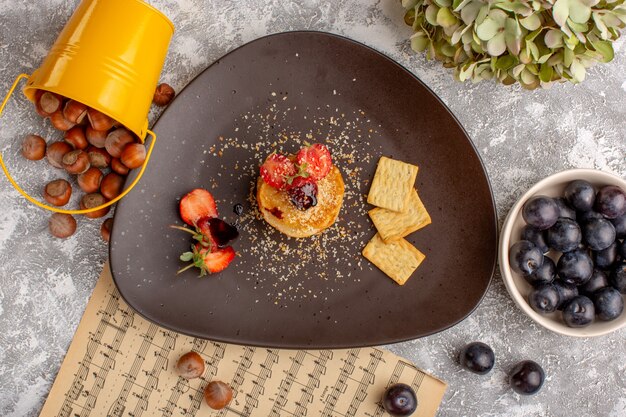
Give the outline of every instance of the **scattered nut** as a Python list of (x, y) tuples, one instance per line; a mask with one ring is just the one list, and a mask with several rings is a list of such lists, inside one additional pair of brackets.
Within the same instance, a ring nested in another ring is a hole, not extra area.
[(35, 95), (35, 103), (36, 111), (43, 117), (48, 117), (59, 110), (62, 104), (62, 97), (54, 93), (49, 92), (44, 90), (38, 90)]
[(81, 174), (87, 171), (90, 167), (89, 158), (86, 152), (79, 150), (74, 150), (65, 154), (62, 159), (62, 163), (67, 172), (71, 174)]
[(113, 158), (111, 161), (111, 167), (112, 171), (121, 175), (127, 175), (129, 171), (129, 168), (124, 165), (119, 158)]
[(113, 222), (113, 218), (107, 218), (102, 224), (100, 229), (102, 238), (104, 241), (108, 243), (110, 241), (110, 237), (112, 229)]
[(54, 167), (63, 169), (62, 159), (66, 153), (72, 151), (72, 147), (68, 143), (61, 141), (50, 144), (47, 148), (46, 153), (47, 161)]
[(116, 197), (121, 193), (124, 183), (124, 178), (118, 174), (111, 172), (104, 177), (100, 185), (100, 190), (103, 196), (110, 200)]
[(41, 160), (45, 156), (46, 152), (46, 141), (40, 136), (31, 134), (26, 136), (23, 142), (21, 151), (23, 156), (27, 159), (32, 160)]
[(106, 138), (108, 133), (106, 130), (104, 131), (95, 130), (91, 125), (88, 125), (85, 130), (86, 139), (89, 143), (95, 147), (100, 148), (104, 148)]
[[(105, 204), (107, 200), (99, 193), (92, 193), (84, 195), (80, 201), (80, 209), (91, 209)], [(110, 210), (110, 206), (108, 206), (90, 213), (85, 213), (84, 215), (89, 218), (97, 218), (105, 216)]]
[(133, 143), (135, 138), (131, 132), (124, 128), (118, 128), (109, 133), (106, 139), (105, 143), (105, 147), (107, 151), (112, 157), (116, 158), (120, 158), (122, 152), (126, 145), (130, 143)]
[(82, 150), (88, 147), (88, 143), (83, 128), (80, 126), (75, 126), (65, 132), (64, 136), (64, 140), (74, 147), (74, 149)]
[(175, 91), (168, 83), (162, 83), (157, 86), (153, 99), (153, 103), (158, 106), (167, 106), (173, 99), (175, 95)]
[(121, 154), (120, 159), (123, 164), (130, 169), (134, 169), (140, 167), (144, 162), (146, 158), (146, 148), (144, 144), (138, 143), (128, 143), (125, 147)]
[(49, 220), (49, 224), (48, 224), (50, 232), (55, 237), (64, 239), (74, 234), (76, 230), (77, 225), (76, 221), (72, 215), (63, 213), (53, 213)]
[(176, 365), (176, 370), (180, 376), (186, 379), (192, 379), (200, 377), (204, 373), (205, 367), (205, 363), (201, 356), (197, 352), (191, 351), (180, 357)]
[(87, 112), (87, 116), (89, 121), (92, 128), (99, 131), (107, 131), (113, 127), (115, 123), (113, 119), (97, 110), (92, 108), (88, 108)]
[(45, 200), (49, 203), (56, 206), (64, 206), (69, 200), (71, 196), (72, 192), (72, 188), (69, 182), (63, 179), (58, 179), (50, 182), (44, 187), (43, 195)]
[(87, 114), (87, 109), (88, 107), (84, 104), (74, 100), (69, 100), (65, 105), (63, 111), (63, 115), (65, 119), (73, 123), (79, 124), (83, 122)]
[(103, 169), (108, 167), (111, 162), (111, 157), (105, 149), (95, 147), (91, 145), (85, 150), (89, 158), (90, 164), (92, 167), (101, 168)]
[(53, 126), (57, 129), (62, 131), (66, 131), (70, 129), (76, 125), (64, 118), (63, 114), (61, 110), (58, 110), (50, 115), (50, 120)]
[(93, 193), (98, 191), (103, 177), (103, 173), (97, 167), (91, 167), (83, 173), (78, 175), (77, 180), (78, 185), (84, 192), (89, 193)]
[(207, 386), (204, 392), (204, 397), (209, 407), (216, 410), (220, 410), (229, 404), (233, 396), (233, 392), (231, 387), (225, 383), (220, 381), (211, 381)]

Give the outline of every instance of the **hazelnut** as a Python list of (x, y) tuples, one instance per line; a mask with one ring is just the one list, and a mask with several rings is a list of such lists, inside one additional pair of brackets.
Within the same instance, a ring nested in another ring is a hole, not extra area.
[(63, 99), (60, 95), (50, 92), (43, 90), (38, 90), (35, 95), (35, 101), (36, 111), (43, 117), (48, 117), (59, 110), (62, 105)]
[(233, 392), (231, 387), (225, 383), (220, 381), (212, 381), (206, 386), (204, 393), (204, 397), (209, 407), (215, 410), (219, 410), (227, 406), (231, 401), (233, 396)]
[(119, 158), (113, 158), (111, 161), (111, 169), (116, 173), (122, 175), (127, 175), (129, 171), (129, 168), (124, 165), (120, 160)]
[(65, 154), (72, 151), (72, 147), (66, 142), (60, 141), (52, 143), (48, 146), (46, 152), (46, 156), (48, 161), (53, 167), (58, 168), (63, 168), (62, 160)]
[[(92, 193), (84, 195), (80, 201), (80, 209), (91, 209), (105, 204), (107, 200), (99, 193)], [(108, 206), (93, 212), (85, 213), (84, 215), (89, 218), (97, 218), (105, 216), (110, 210), (110, 206)]]
[(48, 224), (50, 232), (55, 237), (64, 239), (74, 234), (76, 230), (77, 224), (75, 219), (72, 215), (64, 213), (53, 213), (49, 220), (49, 224)]
[(84, 192), (89, 193), (93, 193), (99, 191), (101, 181), (103, 177), (103, 173), (99, 169), (95, 167), (91, 167), (83, 173), (78, 175), (77, 180), (78, 185)]
[(88, 125), (85, 130), (86, 140), (92, 145), (98, 148), (104, 148), (106, 138), (108, 133), (106, 130), (104, 131), (95, 130), (91, 125)]
[(89, 120), (91, 127), (96, 130), (101, 131), (107, 131), (112, 128), (115, 122), (112, 118), (92, 108), (88, 108), (87, 112), (87, 116)]
[(41, 160), (45, 156), (46, 152), (46, 142), (41, 136), (30, 134), (32, 135), (27, 135), (23, 141), (21, 150), (22, 154), (26, 159), (33, 160)]
[(106, 139), (105, 143), (105, 147), (107, 151), (112, 157), (116, 158), (120, 158), (122, 152), (125, 146), (130, 143), (134, 143), (134, 136), (131, 132), (124, 128), (118, 128), (109, 133)]
[(87, 114), (87, 107), (86, 105), (74, 100), (69, 100), (65, 105), (63, 112), (65, 119), (73, 123), (79, 124), (83, 122)]
[(153, 99), (153, 103), (158, 106), (167, 106), (173, 99), (175, 95), (175, 91), (168, 83), (162, 83), (157, 86)]
[(76, 125), (64, 118), (62, 111), (58, 110), (50, 115), (50, 121), (54, 128), (61, 131), (66, 131), (70, 129)]
[(110, 241), (110, 237), (112, 229), (113, 222), (113, 218), (107, 218), (102, 224), (100, 229), (102, 238), (104, 241), (108, 243)]
[(76, 149), (82, 150), (88, 147), (88, 143), (82, 126), (75, 126), (65, 132), (64, 136), (64, 140), (70, 144)]
[(67, 172), (71, 174), (80, 174), (86, 172), (90, 167), (89, 158), (87, 154), (82, 150), (74, 150), (67, 153), (63, 156), (62, 163)]
[(125, 181), (123, 177), (116, 173), (112, 172), (106, 175), (102, 180), (100, 186), (100, 191), (104, 197), (110, 200), (118, 196), (121, 192)]
[(105, 149), (99, 148), (93, 146), (89, 146), (85, 151), (88, 155), (91, 167), (101, 168), (105, 168), (109, 166), (111, 162), (111, 157)]
[(146, 158), (146, 148), (143, 144), (137, 143), (128, 143), (124, 148), (120, 157), (121, 162), (130, 169), (134, 169), (140, 167), (144, 162)]
[(200, 377), (204, 373), (205, 367), (205, 363), (201, 356), (197, 352), (191, 351), (180, 357), (176, 365), (176, 370), (180, 376), (186, 379), (192, 379)]
[(50, 182), (45, 186), (43, 194), (45, 200), (49, 203), (56, 206), (64, 206), (68, 202), (70, 198), (72, 193), (72, 189), (70, 183), (63, 179), (58, 179)]

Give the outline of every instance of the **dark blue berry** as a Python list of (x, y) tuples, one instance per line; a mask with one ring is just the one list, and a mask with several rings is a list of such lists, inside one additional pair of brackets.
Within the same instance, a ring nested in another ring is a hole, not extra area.
[(532, 395), (538, 392), (541, 388), (545, 379), (545, 373), (542, 367), (534, 361), (526, 360), (515, 365), (510, 372), (509, 381), (510, 385), (515, 392), (522, 395)]
[(510, 249), (509, 256), (509, 262), (512, 269), (516, 272), (523, 275), (529, 275), (536, 271), (542, 264), (544, 256), (542, 252), (532, 243), (524, 240), (521, 240), (513, 245)]
[(531, 285), (550, 283), (555, 279), (556, 271), (556, 267), (553, 260), (545, 255), (541, 266), (533, 273), (524, 277)]
[(567, 303), (563, 310), (563, 319), (567, 326), (575, 328), (583, 327), (587, 326), (593, 322), (595, 314), (595, 310), (593, 302), (587, 296), (578, 296)]
[(389, 387), (385, 392), (382, 399), (382, 403), (383, 407), (391, 416), (395, 417), (408, 416), (414, 413), (418, 405), (417, 397), (414, 391), (408, 384), (398, 383)]
[(463, 368), (480, 375), (484, 375), (491, 371), (495, 363), (495, 355), (491, 347), (484, 343), (479, 342), (468, 343), (460, 352), (459, 357), (459, 362)]
[(605, 219), (593, 219), (585, 224), (582, 228), (583, 239), (589, 248), (596, 251), (602, 250), (608, 248), (615, 240), (616, 235), (614, 226), (611, 222)]
[(526, 223), (539, 230), (544, 230), (549, 228), (555, 223), (559, 216), (559, 209), (554, 199), (544, 196), (536, 196), (528, 200), (524, 205), (522, 211), (522, 215)]
[(610, 285), (616, 289), (622, 294), (626, 294), (626, 260), (622, 260), (622, 261), (616, 264), (613, 268), (610, 273), (609, 280)]
[(617, 289), (610, 287), (606, 287), (595, 292), (593, 296), (593, 301), (598, 319), (605, 321), (610, 321), (615, 319), (620, 316), (624, 308), (624, 301), (622, 296)]
[(529, 225), (525, 225), (522, 230), (521, 239), (526, 240), (532, 243), (540, 250), (544, 253), (548, 252), (549, 248), (546, 242), (545, 237), (545, 231), (535, 229), (535, 228)]
[(609, 285), (609, 281), (607, 275), (602, 271), (594, 268), (591, 278), (583, 286), (579, 287), (581, 292), (587, 295), (591, 295), (601, 288), (605, 288)]
[(565, 253), (560, 257), (557, 263), (557, 274), (564, 282), (578, 286), (587, 282), (593, 273), (593, 262), (586, 250), (581, 249), (577, 249), (573, 251)]
[(557, 306), (557, 310), (562, 310), (569, 301), (579, 295), (578, 288), (574, 285), (562, 282), (561, 280), (554, 280), (553, 284), (557, 291), (559, 298), (559, 302)]
[(568, 184), (564, 191), (564, 196), (569, 205), (577, 211), (584, 212), (592, 209), (595, 201), (596, 194), (593, 185), (584, 180), (575, 180)]
[(553, 284), (542, 284), (532, 289), (528, 297), (529, 304), (533, 310), (541, 314), (553, 313), (556, 310), (560, 300), (558, 292), (556, 288)]
[(626, 238), (626, 214), (623, 215), (618, 217), (611, 220), (616, 230), (616, 237), (620, 239), (622, 239)]
[(613, 242), (610, 246), (602, 250), (592, 252), (592, 256), (594, 264), (597, 268), (604, 269), (610, 269), (617, 259), (618, 255), (618, 242)]
[(573, 220), (576, 220), (576, 211), (571, 207), (569, 205), (565, 199), (563, 198), (555, 198), (555, 202), (556, 202), (559, 209), (559, 217), (562, 218), (569, 218)]
[(554, 225), (547, 230), (546, 235), (546, 240), (550, 248), (562, 252), (568, 252), (576, 249), (582, 240), (582, 233), (578, 223), (568, 218), (559, 218)]
[(607, 218), (612, 219), (622, 216), (626, 213), (626, 193), (619, 187), (613, 185), (609, 185), (601, 188), (596, 196), (595, 207), (596, 210)]
[(617, 245), (617, 249), (618, 255), (622, 257), (622, 259), (626, 259), (626, 240), (625, 238), (622, 242)]
[(601, 214), (595, 211), (591, 210), (590, 211), (582, 212), (578, 212), (577, 215), (577, 222), (581, 225), (583, 225), (590, 221), (594, 219), (604, 219), (605, 217)]

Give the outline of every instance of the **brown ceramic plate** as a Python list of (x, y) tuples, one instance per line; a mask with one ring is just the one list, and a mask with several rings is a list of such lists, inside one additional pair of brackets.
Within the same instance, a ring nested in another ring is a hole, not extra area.
[[(253, 41), (224, 56), (194, 79), (178, 96), (154, 126), (159, 139), (143, 180), (117, 207), (110, 251), (112, 272), (122, 297), (145, 318), (170, 329), (197, 337), (240, 344), (287, 348), (341, 348), (393, 343), (432, 334), (462, 321), (478, 305), (487, 289), (495, 267), (497, 232), (496, 215), (489, 182), (472, 142), (449, 110), (420, 80), (394, 61), (366, 46), (335, 35), (313, 32), (293, 32), (269, 36)], [(253, 195), (259, 164), (275, 149), (295, 153), (303, 140), (326, 142), (346, 182), (345, 202), (335, 226), (318, 237), (295, 240), (283, 236), (257, 217)], [(390, 156), (420, 166), (416, 187), (433, 220), (432, 224), (407, 237), (427, 258), (405, 286), (398, 286), (359, 254), (375, 231), (367, 215), (365, 199), (379, 156)], [(241, 236), (233, 245), (239, 255), (225, 272), (199, 279), (195, 270), (175, 276), (181, 265), (177, 255), (189, 249), (190, 237), (167, 226), (180, 223), (177, 205), (181, 196), (197, 186), (209, 189), (217, 200), (221, 218), (234, 223), (233, 204), (243, 203), (245, 213), (239, 220)]]

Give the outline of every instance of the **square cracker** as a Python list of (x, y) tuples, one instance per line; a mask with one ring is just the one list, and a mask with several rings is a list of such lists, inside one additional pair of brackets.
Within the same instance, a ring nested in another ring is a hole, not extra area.
[(413, 188), (418, 171), (418, 167), (404, 162), (395, 160), (385, 157), (381, 157), (378, 164), (369, 192), (367, 202), (373, 205), (398, 212), (403, 212), (407, 209), (410, 193)]
[(369, 211), (369, 215), (373, 222), (378, 232), (384, 241), (388, 242), (402, 238), (414, 232), (431, 223), (431, 218), (425, 207), (419, 197), (417, 192), (414, 188), (410, 194), (407, 212), (401, 213), (381, 208), (375, 208)]
[(425, 259), (425, 255), (403, 238), (389, 243), (385, 243), (378, 233), (368, 242), (362, 252), (363, 256), (380, 269), (398, 284), (402, 286), (406, 282), (421, 263)]

